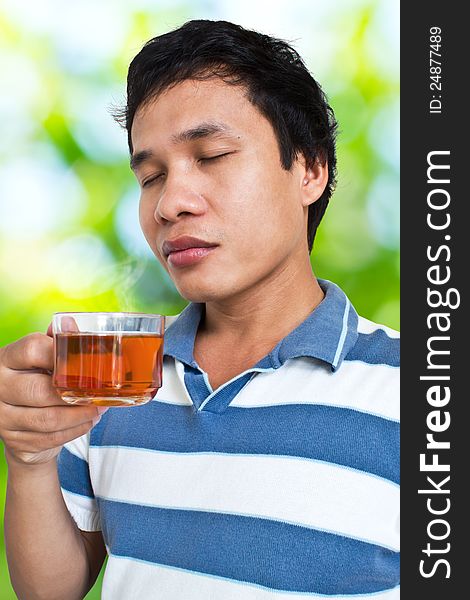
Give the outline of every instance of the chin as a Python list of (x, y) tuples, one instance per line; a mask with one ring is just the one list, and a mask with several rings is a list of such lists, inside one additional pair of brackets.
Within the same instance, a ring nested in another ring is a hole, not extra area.
[(209, 290), (200, 288), (198, 289), (181, 289), (177, 287), (178, 291), (182, 297), (191, 302), (198, 303), (203, 303), (220, 301), (228, 297), (219, 290)]
[(188, 281), (184, 283), (173, 280), (180, 295), (187, 300), (192, 302), (201, 303), (222, 301), (232, 296), (235, 292), (224, 282), (223, 286), (220, 285), (220, 278), (218, 283), (211, 281), (204, 281), (201, 277), (191, 285)]

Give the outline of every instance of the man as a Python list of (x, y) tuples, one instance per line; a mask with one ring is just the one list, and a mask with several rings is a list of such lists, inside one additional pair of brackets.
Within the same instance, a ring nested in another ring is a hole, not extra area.
[(285, 43), (226, 22), (194, 21), (148, 42), (129, 67), (127, 107), (118, 117), (127, 128), (132, 168), (141, 187), (140, 222), (149, 245), (189, 304), (166, 330), (163, 385), (154, 400), (139, 408), (111, 409), (99, 420), (99, 408), (63, 405), (44, 370), (52, 369), (52, 340), (37, 333), (2, 349), (0, 356), (1, 431), (9, 467), (5, 530), (12, 583), (20, 598), (82, 598), (93, 583), (108, 553), (102, 598), (253, 599), (315, 597), (398, 599), (398, 334), (359, 317), (342, 291), (332, 283), (315, 279), (308, 255), (335, 182), (335, 118), (322, 92), (294, 50)]

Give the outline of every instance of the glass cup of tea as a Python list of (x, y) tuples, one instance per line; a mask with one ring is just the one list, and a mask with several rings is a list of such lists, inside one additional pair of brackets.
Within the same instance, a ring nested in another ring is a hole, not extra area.
[(161, 315), (117, 312), (79, 312), (77, 313), (57, 313), (53, 315), (52, 328), (54, 343), (54, 362), (53, 383), (64, 401), (70, 404), (93, 404), (101, 406), (134, 406), (146, 403), (152, 399), (162, 384), (162, 370), (165, 317)]

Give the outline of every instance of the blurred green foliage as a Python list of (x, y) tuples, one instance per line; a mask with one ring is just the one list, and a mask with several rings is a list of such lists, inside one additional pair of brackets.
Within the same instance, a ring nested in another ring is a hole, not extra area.
[[(256, 21), (250, 22), (250, 2), (241, 2), (248, 14), (244, 22), (217, 10), (217, 3), (165, 4), (147, 2), (86, 4), (81, 14), (76, 6), (74, 15), (56, 14), (53, 0), (36, 3), (6, 2), (0, 16), (0, 72), (2, 77), (0, 167), (0, 346), (33, 331), (46, 329), (53, 312), (72, 310), (131, 310), (176, 314), (185, 304), (164, 272), (146, 248), (137, 219), (138, 189), (128, 166), (126, 135), (110, 118), (109, 107), (124, 102), (126, 68), (145, 41), (192, 18), (226, 18), (256, 29), (263, 29)], [(342, 1), (328, 7), (316, 0), (309, 3), (311, 22), (302, 22), (303, 48), (295, 44), (328, 95), (341, 127), (338, 142), (338, 185), (316, 239), (311, 259), (316, 275), (336, 282), (345, 290), (362, 316), (399, 328), (399, 274), (398, 39), (396, 5), (385, 0)], [(303, 5), (302, 1), (278, 2), (266, 32), (289, 39), (280, 26)], [(0, 548), (0, 600), (13, 599), (3, 544)], [(6, 483), (6, 465), (0, 453), (0, 501), (2, 512)], [(87, 598), (98, 599), (102, 574)], [(101, 16), (101, 28), (93, 21)], [(82, 29), (86, 21), (91, 31)]]

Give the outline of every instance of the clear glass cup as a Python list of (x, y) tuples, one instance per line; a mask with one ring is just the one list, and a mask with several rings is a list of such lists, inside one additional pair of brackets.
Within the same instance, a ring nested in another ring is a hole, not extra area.
[(79, 313), (57, 313), (53, 315), (52, 327), (54, 343), (54, 361), (53, 384), (59, 392), (63, 400), (71, 404), (95, 404), (101, 406), (132, 406), (144, 404), (152, 399), (162, 384), (162, 369), (165, 316), (155, 314), (99, 312), (83, 312)]

